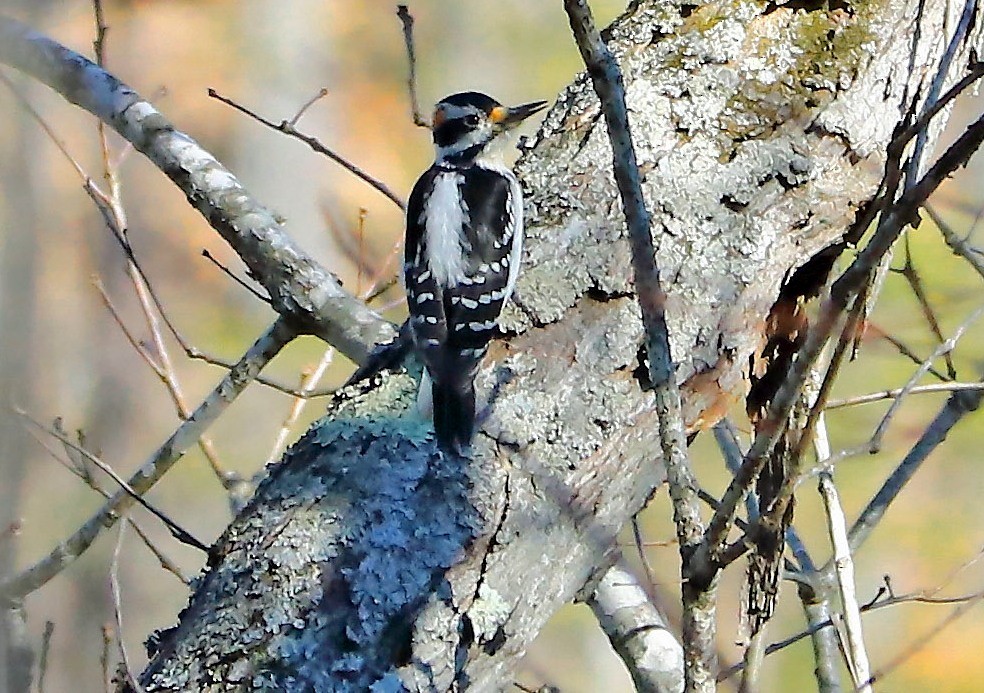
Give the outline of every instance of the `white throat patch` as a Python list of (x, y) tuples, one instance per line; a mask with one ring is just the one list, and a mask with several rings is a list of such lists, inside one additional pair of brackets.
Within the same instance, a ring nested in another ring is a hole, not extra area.
[(463, 180), (462, 174), (450, 171), (439, 175), (435, 178), (433, 188), (420, 220), (425, 229), (425, 244), (428, 264), (437, 283), (441, 286), (456, 286), (465, 279), (465, 266), (464, 253), (471, 249), (464, 247), (463, 228), (468, 222), (468, 209), (458, 187)]

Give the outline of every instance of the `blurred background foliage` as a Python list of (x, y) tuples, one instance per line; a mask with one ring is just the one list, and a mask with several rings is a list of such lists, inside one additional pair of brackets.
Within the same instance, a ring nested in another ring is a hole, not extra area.
[[(407, 64), (394, 2), (328, 0), (107, 0), (107, 65), (234, 171), (257, 198), (284, 215), (290, 232), (353, 290), (367, 284), (342, 248), (362, 242), (364, 258), (378, 266), (402, 232), (402, 215), (390, 201), (302, 145), (251, 121), (207, 96), (210, 87), (279, 123), (325, 86), (329, 93), (307, 112), (299, 126), (405, 196), (432, 154), (427, 133), (411, 124), (405, 86)], [(84, 430), (88, 446), (127, 475), (172, 431), (177, 422), (168, 393), (119, 330), (92, 283), (98, 277), (137, 337), (150, 341), (145, 321), (126, 274), (124, 259), (70, 165), (4, 88), (0, 95), (0, 522), (21, 521), (16, 541), (0, 540), (3, 573), (22, 568), (45, 554), (99, 506), (101, 499), (57, 463), (10, 408), (13, 403), (45, 421), (62, 416), (67, 431)], [(581, 67), (560, 2), (415, 0), (410, 8), (416, 19), (420, 101), (427, 105), (450, 92), (484, 90), (507, 104), (555, 96)], [(174, 324), (194, 346), (222, 358), (235, 359), (273, 318), (271, 311), (200, 256), (203, 248), (241, 275), (241, 264), (152, 164), (127, 154), (121, 174), (131, 242)], [(903, 494), (857, 559), (859, 598), (870, 599), (889, 574), (897, 594), (933, 587), (984, 546), (980, 416), (971, 416), (954, 432)], [(108, 572), (115, 534), (107, 532), (85, 556), (26, 601), (31, 637), (39, 644), (46, 619), (54, 623), (47, 691), (101, 691), (102, 626), (113, 619)], [(525, 658), (517, 679), (530, 687), (548, 682), (566, 692), (631, 690), (629, 679), (585, 607), (571, 605), (555, 617)], [(891, 275), (858, 360), (845, 368), (834, 397), (902, 386), (915, 368), (882, 335), (888, 332), (926, 356), (936, 345), (903, 278)], [(131, 531), (125, 543), (121, 571), (126, 642), (135, 668), (143, 666), (143, 640), (152, 630), (172, 625), (188, 589), (161, 567)], [(980, 691), (984, 626), (978, 611), (954, 624), (891, 675), (882, 690)], [(255, 384), (210, 431), (223, 466), (248, 477), (261, 468), (292, 402), (289, 396)], [(203, 455), (194, 448), (150, 494), (150, 499), (198, 537), (212, 542), (231, 518), (226, 495)], [(947, 335), (982, 301), (981, 280), (944, 246), (929, 221), (910, 235), (913, 258)], [(926, 426), (946, 395), (917, 395), (906, 401), (881, 453), (841, 463), (836, 476), (851, 520)], [(89, 56), (94, 33), (92, 9), (86, 0), (0, 0), (0, 8)], [(10, 74), (93, 179), (102, 174), (94, 119), (39, 85)], [(875, 669), (945, 617), (947, 606), (903, 605), (866, 616), (866, 634)], [(678, 559), (667, 498), (660, 492), (641, 520), (658, 599), (670, 614), (677, 613)], [(980, 156), (932, 201), (955, 227), (969, 229), (981, 204), (982, 165)], [(808, 639), (767, 660), (765, 691), (810, 690), (813, 665)], [(882, 402), (830, 412), (828, 422), (834, 450), (864, 441), (888, 405)], [(735, 641), (741, 569), (730, 569), (720, 589), (720, 648), (726, 664), (741, 657)], [(829, 556), (821, 506), (810, 481), (800, 491), (796, 523), (819, 563)], [(270, 368), (271, 377), (293, 384), (320, 359), (324, 345), (309, 337), (292, 345)], [(217, 368), (188, 360), (171, 344), (180, 381), (193, 407), (222, 374)], [(708, 489), (720, 492), (728, 481), (711, 435), (705, 433), (692, 448), (697, 473)], [(152, 538), (190, 576), (200, 570), (202, 555), (173, 541), (156, 521), (135, 511)], [(979, 378), (984, 328), (978, 324), (963, 338), (955, 359), (960, 379)], [(801, 630), (804, 622), (794, 589), (786, 585), (770, 632), (775, 640)], [(984, 571), (972, 566), (946, 588), (950, 595), (981, 588)], [(291, 432), (291, 441), (324, 411), (324, 400), (312, 400)], [(594, 0), (598, 23), (607, 23), (622, 9), (620, 0)], [(947, 138), (981, 108), (979, 100), (957, 110)], [(337, 385), (352, 367), (339, 356), (322, 384)], [(383, 297), (394, 321), (404, 313), (397, 288)], [(636, 554), (627, 534), (626, 555)], [(126, 151), (114, 136), (114, 152)]]

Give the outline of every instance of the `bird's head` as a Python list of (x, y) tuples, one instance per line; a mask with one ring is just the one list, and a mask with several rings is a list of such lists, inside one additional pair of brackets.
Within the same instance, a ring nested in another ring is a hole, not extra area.
[(480, 156), (495, 139), (544, 107), (547, 102), (537, 101), (513, 107), (506, 107), (487, 95), (476, 92), (463, 92), (446, 97), (435, 106), (432, 125), (437, 160), (458, 163), (468, 163)]

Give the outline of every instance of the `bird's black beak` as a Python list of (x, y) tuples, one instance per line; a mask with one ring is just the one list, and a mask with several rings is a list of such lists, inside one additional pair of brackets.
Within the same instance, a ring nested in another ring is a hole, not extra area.
[(511, 129), (523, 121), (541, 110), (547, 105), (547, 101), (537, 101), (513, 107), (500, 106), (493, 109), (489, 117), (495, 125), (502, 130)]

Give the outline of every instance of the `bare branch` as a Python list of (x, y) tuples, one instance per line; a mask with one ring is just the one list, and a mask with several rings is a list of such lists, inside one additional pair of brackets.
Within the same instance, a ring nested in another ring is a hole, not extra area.
[(269, 296), (262, 294), (244, 280), (237, 276), (228, 268), (217, 260), (207, 249), (202, 249), (201, 255), (214, 265), (227, 276), (262, 302), (268, 304), (272, 303)]
[(81, 55), (11, 19), (0, 16), (0, 61), (32, 75), (113, 127), (166, 174), (240, 256), (271, 297), (275, 309), (302, 330), (320, 336), (358, 364), (363, 361), (376, 343), (386, 341), (393, 333), (393, 326), (341, 288), (337, 280), (289, 238), (277, 217), (254, 200), (231, 173), (187, 135), (175, 129), (160, 112), (129, 87)]
[(143, 507), (164, 523), (175, 538), (207, 554), (209, 548), (202, 543), (162, 512), (142, 498), (113, 468), (91, 452), (73, 442), (58, 429), (46, 427), (23, 410), (15, 408), (15, 412), (41, 431), (55, 438), (68, 448), (72, 449), (97, 467), (113, 480), (134, 501)]
[(413, 123), (419, 127), (430, 128), (431, 124), (421, 113), (417, 92), (416, 67), (416, 58), (413, 34), (413, 26), (414, 20), (406, 5), (400, 4), (397, 9), (397, 15), (402, 24), (404, 40), (407, 52), (409, 73), (407, 82), (408, 92), (411, 103), (411, 112)]
[(984, 279), (984, 258), (979, 251), (968, 243), (968, 239), (959, 237), (950, 225), (944, 221), (940, 215), (931, 206), (927, 206), (925, 210), (939, 230), (945, 242), (955, 254), (967, 261), (970, 266)]
[[(303, 397), (295, 397), (288, 414), (284, 420), (275, 440), (274, 444), (266, 460), (267, 465), (272, 464), (281, 456), (286, 448), (290, 432), (303, 411), (307, 399)], [(302, 378), (301, 392), (310, 392), (315, 388), (332, 362), (335, 354), (334, 350), (329, 346), (324, 352), (316, 367)]]
[(37, 693), (45, 693), (46, 678), (49, 661), (50, 645), (54, 630), (54, 622), (49, 620), (45, 622), (45, 626), (43, 631), (39, 659), (37, 685)]
[(836, 630), (822, 627), (822, 624), (830, 623), (831, 615), (829, 599), (825, 597), (819, 600), (806, 598), (801, 589), (801, 597), (809, 628), (816, 667), (815, 671), (819, 693), (842, 693), (839, 663), (842, 659)]
[(134, 677), (129, 663), (129, 659), (123, 636), (123, 624), (121, 592), (119, 582), (119, 561), (127, 522), (122, 522), (120, 526), (116, 544), (114, 549), (109, 573), (111, 590), (113, 601), (116, 636), (120, 657), (121, 665), (129, 686), (138, 693), (142, 693), (143, 689)]
[(984, 397), (984, 391), (958, 391), (953, 393), (913, 447), (871, 500), (849, 531), (850, 550), (856, 552), (880, 521), (887, 509), (933, 450), (942, 443), (953, 427), (968, 413), (976, 410)]
[(295, 126), (306, 111), (314, 104), (321, 99), (325, 98), (328, 94), (328, 89), (323, 87), (317, 92), (317, 93), (301, 106), (295, 114), (288, 122), (291, 127)]
[[(203, 431), (237, 398), (255, 376), (296, 334), (281, 317), (257, 341), (194, 412), (136, 472), (127, 482), (136, 495), (142, 495), (156, 483), (200, 436)], [(28, 594), (49, 581), (86, 551), (103, 529), (111, 527), (122, 513), (132, 504), (132, 495), (121, 490), (71, 536), (63, 541), (44, 558), (21, 573), (0, 583), (0, 596), (13, 599)]]
[(977, 391), (984, 390), (984, 383), (976, 382), (946, 382), (942, 383), (913, 386), (907, 390), (903, 388), (899, 388), (861, 395), (853, 397), (829, 401), (826, 408), (827, 410), (870, 403), (890, 399), (894, 399), (905, 393), (910, 395), (919, 394), (964, 391)]
[(587, 602), (614, 648), (626, 665), (638, 691), (649, 693), (664, 693), (684, 691), (683, 650), (667, 626), (666, 622), (634, 575), (622, 563), (616, 563), (605, 574)]
[[(93, 476), (88, 473), (88, 467), (75, 463), (75, 457), (85, 460), (84, 456), (77, 453), (71, 446), (65, 445), (64, 449), (72, 462), (64, 460), (56, 451), (51, 448), (36, 428), (28, 428), (29, 432), (38, 444), (58, 463), (80, 479), (90, 488), (108, 500), (111, 496)], [(128, 515), (127, 520), (150, 551), (155, 557), (162, 568), (174, 575), (183, 583), (187, 585), (190, 581), (181, 571), (152, 541), (146, 533), (134, 519)], [(56, 426), (55, 430), (62, 434), (61, 429)]]
[(263, 117), (248, 108), (210, 88), (207, 92), (209, 96), (225, 104), (246, 115), (267, 127), (303, 142), (316, 152), (321, 154), (338, 164), (382, 194), (405, 212), (405, 202), (387, 186), (321, 143), (319, 139), (301, 132), (296, 129), (291, 121), (283, 120), (278, 124)]
[[(903, 267), (898, 271), (905, 279), (918, 302), (928, 326), (938, 342), (942, 343), (944, 339), (940, 325), (923, 286), (922, 277), (916, 269), (912, 259), (910, 236), (910, 232), (907, 232), (904, 238), (905, 260)], [(956, 378), (956, 371), (952, 359), (952, 353), (948, 351), (943, 354), (947, 369), (948, 379), (952, 380)]]
[(876, 452), (880, 450), (882, 440), (889, 424), (901, 405), (903, 399), (919, 380), (928, 370), (930, 364), (938, 357), (953, 350), (960, 339), (975, 321), (984, 315), (984, 304), (975, 310), (954, 332), (952, 336), (940, 345), (912, 375), (898, 396), (894, 397), (892, 404), (879, 423), (872, 436), (869, 444), (871, 452)]
[[(874, 332), (891, 344), (902, 355), (912, 362), (918, 365), (923, 363), (925, 359), (920, 356), (900, 339), (868, 321), (866, 331), (869, 333)], [(940, 372), (935, 368), (931, 367), (928, 372), (941, 381), (948, 381), (947, 376)]]
[(683, 624), (686, 682), (687, 691), (712, 690), (714, 683), (716, 660), (713, 576), (697, 577), (689, 560), (703, 533), (697, 489), (688, 458), (681, 407), (681, 399), (671, 355), (665, 314), (666, 296), (661, 285), (653, 245), (650, 214), (645, 205), (639, 171), (631, 136), (621, 72), (612, 54), (600, 36), (586, 0), (565, 0), (565, 7), (574, 36), (601, 103), (613, 151), (614, 171), (631, 243), (634, 284), (643, 318), (649, 377), (653, 388), (660, 433), (660, 441), (683, 561), (684, 620)]
[(871, 687), (866, 682), (869, 677), (870, 668), (864, 641), (859, 606), (856, 595), (853, 562), (848, 541), (846, 522), (833, 479), (829, 472), (822, 472), (819, 479), (818, 488), (824, 503), (830, 537), (834, 552), (835, 573), (843, 610), (847, 661), (856, 687), (863, 693), (870, 693)]
[[(756, 476), (783, 429), (778, 423), (785, 420), (795, 402), (801, 387), (842, 315), (865, 285), (868, 277), (930, 194), (956, 168), (963, 165), (984, 140), (984, 115), (970, 126), (934, 164), (922, 179), (906, 191), (880, 219), (876, 232), (848, 269), (833, 283), (830, 296), (820, 309), (820, 313), (792, 369), (771, 404), (767, 418), (774, 424), (765, 426), (752, 445), (740, 470), (722, 498), (720, 507), (709, 525), (708, 536), (699, 551), (702, 560), (710, 560), (724, 541), (737, 505)], [(729, 548), (724, 561), (733, 560), (744, 552), (748, 542), (744, 539)], [(895, 138), (889, 148), (900, 151), (901, 143)]]

